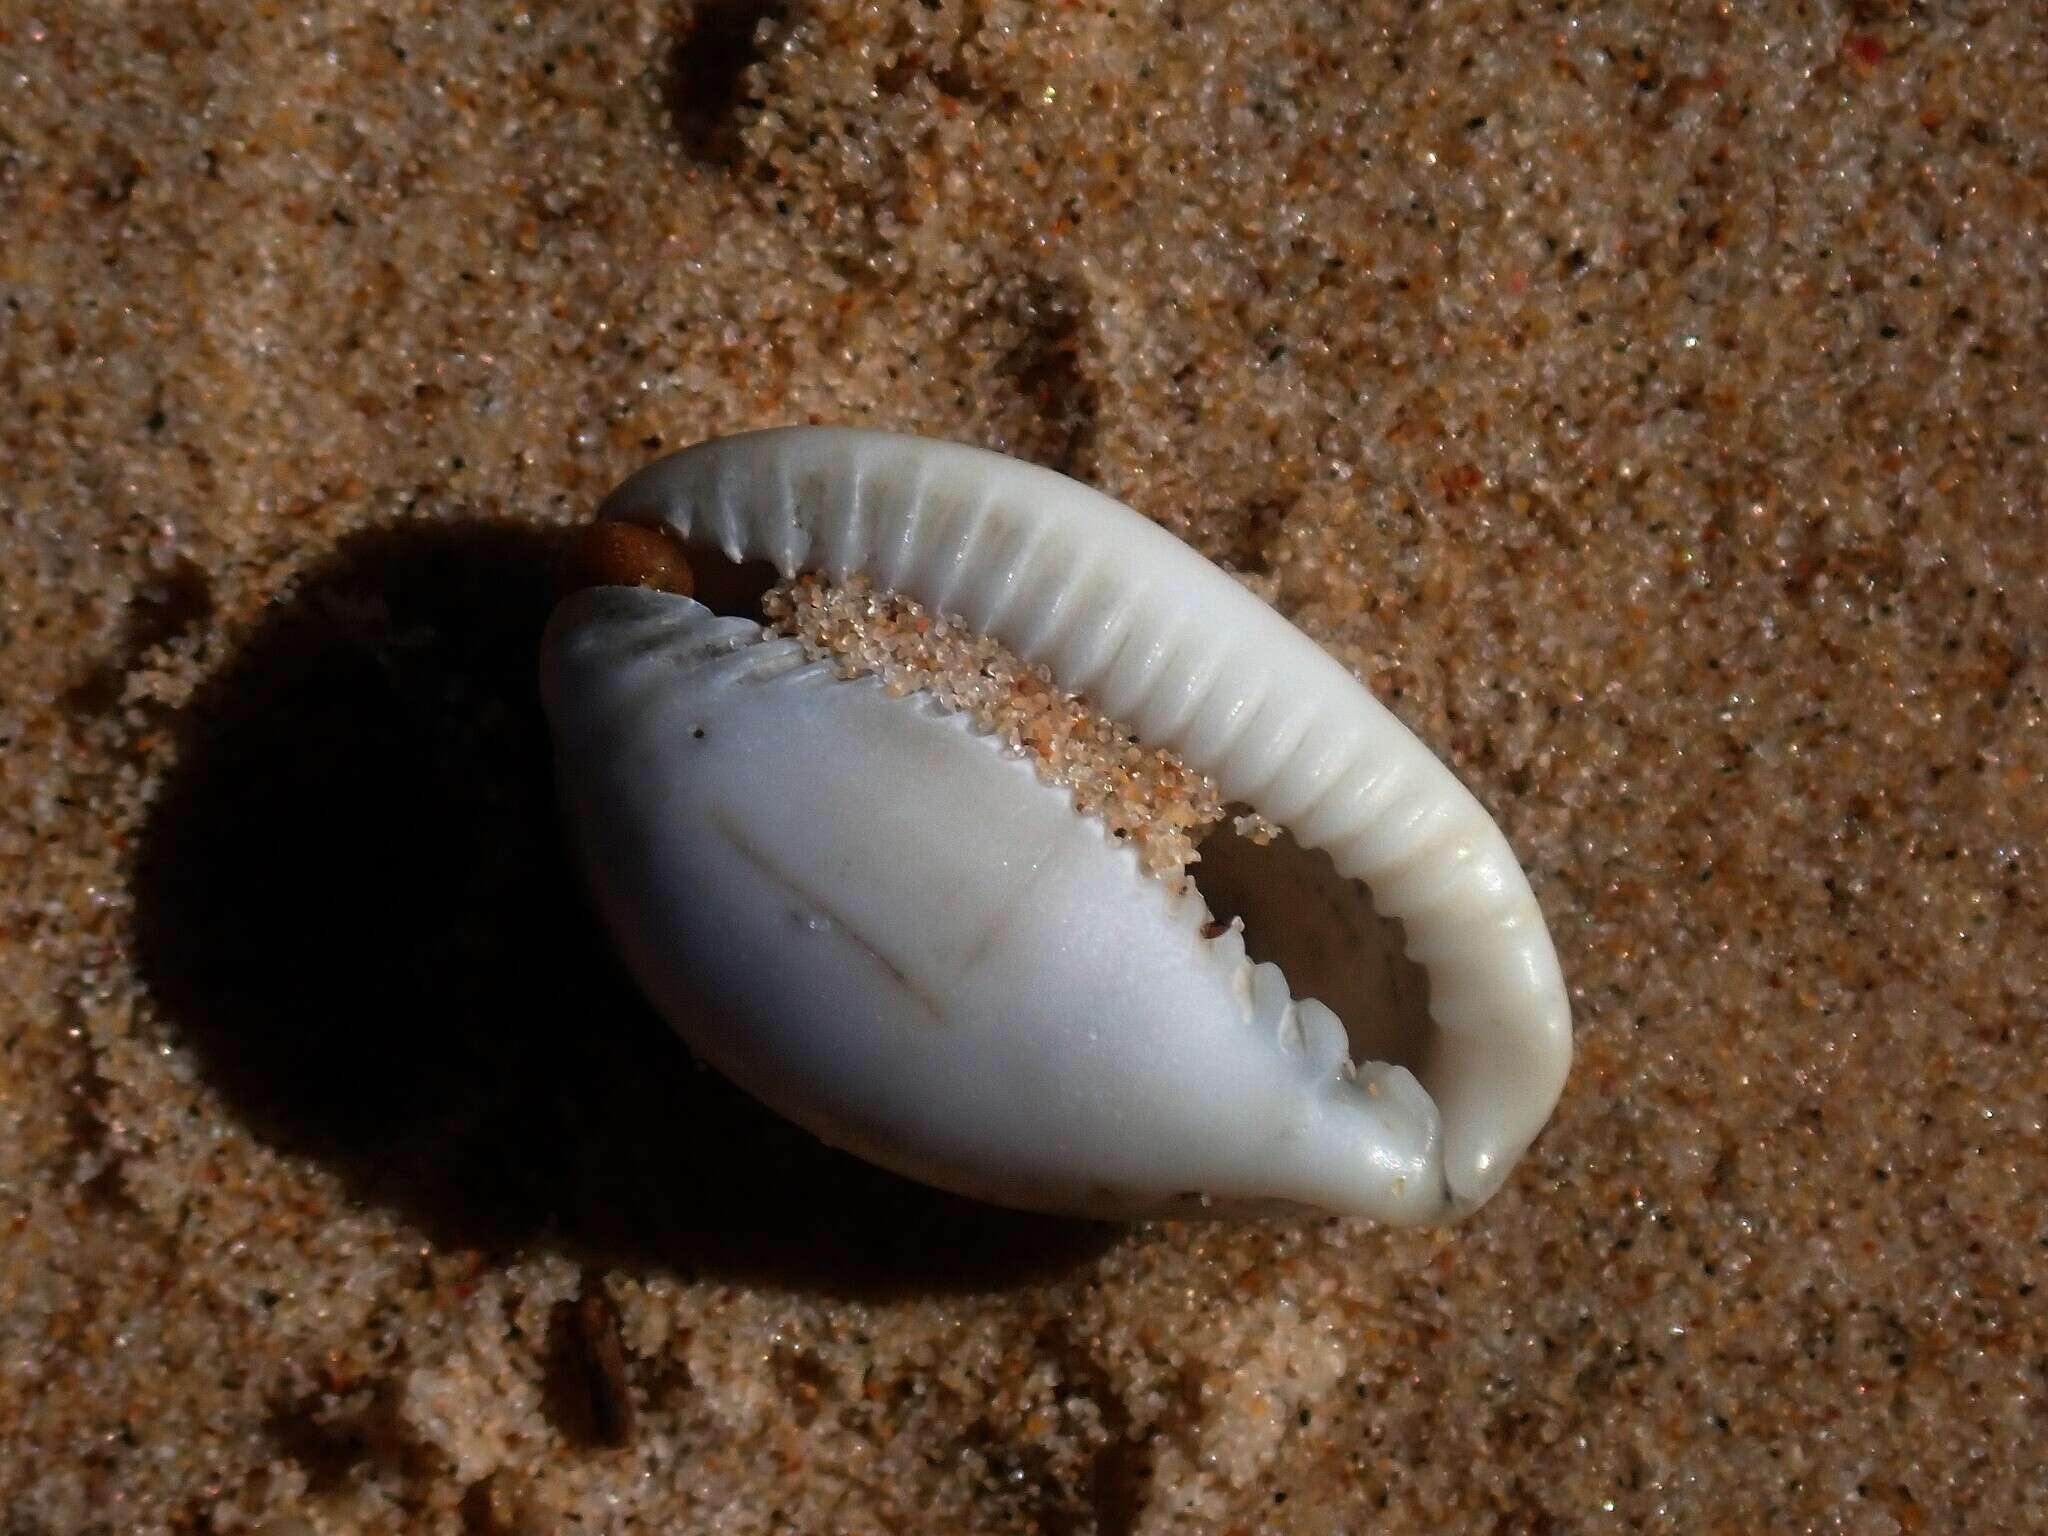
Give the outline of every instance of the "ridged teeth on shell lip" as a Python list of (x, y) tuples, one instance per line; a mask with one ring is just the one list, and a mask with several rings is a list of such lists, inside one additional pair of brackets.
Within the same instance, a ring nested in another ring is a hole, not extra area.
[[(665, 683), (681, 670), (708, 682), (760, 683), (787, 678), (801, 681), (807, 674), (832, 677), (830, 663), (809, 660), (796, 640), (769, 634), (757, 622), (737, 617), (706, 618), (707, 611), (692, 599), (667, 597), (660, 605), (645, 605), (643, 593), (635, 591), (628, 600), (647, 610), (634, 616), (631, 640), (616, 653), (616, 664)], [(598, 605), (610, 600), (603, 589), (593, 589), (577, 598)], [(692, 631), (687, 644), (677, 647), (674, 637), (686, 630)]]
[(691, 669), (708, 682), (759, 683), (786, 676), (806, 665), (800, 647), (764, 642), (701, 654)]
[[(1279, 975), (1276, 967), (1265, 965), (1252, 968), (1253, 1027), (1270, 1031), (1280, 1050), (1297, 1057), (1310, 1080), (1350, 1078), (1355, 1070), (1351, 1061), (1349, 1035), (1336, 1013), (1314, 997), (1287, 1001), (1275, 1015), (1273, 983), (1258, 973), (1266, 972)], [(1281, 976), (1278, 986), (1284, 990), (1286, 980)]]
[(1285, 975), (1278, 966), (1268, 962), (1259, 962), (1252, 965), (1250, 989), (1254, 1021), (1261, 1029), (1280, 1033), (1292, 1025), (1292, 998)]
[[(1211, 937), (1206, 937), (1203, 941), (1208, 947), (1214, 960), (1235, 970), (1249, 968), (1242, 919), (1233, 918)], [(1202, 908), (1195, 920), (1207, 921), (1206, 908)]]
[(1356, 1090), (1389, 1105), (1401, 1115), (1440, 1127), (1440, 1111), (1436, 1102), (1408, 1068), (1394, 1063), (1372, 1062), (1357, 1067), (1355, 1078)]
[[(1250, 1028), (1271, 1039), (1282, 1051), (1302, 1056), (1316, 1076), (1335, 1071), (1348, 1058), (1348, 1035), (1333, 1011), (1314, 999), (1295, 1001), (1284, 972), (1272, 962), (1254, 962), (1248, 955), (1242, 918), (1233, 918), (1214, 936), (1203, 939), (1213, 962), (1226, 968)], [(1332, 1031), (1335, 1038), (1334, 1059), (1325, 1060), (1332, 1055)]]
[(1296, 1002), (1297, 1031), (1303, 1043), (1305, 1062), (1312, 1078), (1339, 1074), (1349, 1063), (1350, 1042), (1345, 1026), (1333, 1010), (1313, 997)]

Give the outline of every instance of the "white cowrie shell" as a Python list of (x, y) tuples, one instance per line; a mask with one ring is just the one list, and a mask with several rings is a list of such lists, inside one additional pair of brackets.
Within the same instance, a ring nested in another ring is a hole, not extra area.
[(1569, 1007), (1542, 916), (1512, 852), (1476, 800), (1340, 664), (1222, 571), (1130, 509), (1061, 475), (981, 450), (882, 433), (801, 427), (714, 441), (658, 461), (622, 484), (600, 515), (666, 527), (728, 555), (841, 578), (858, 573), (989, 634), (1276, 822), (1365, 886), (1428, 976), (1429, 1035), (1406, 1067), (1349, 1063), (1343, 1025), (1318, 1002), (1295, 1003), (1278, 968), (1251, 964), (1234, 929), (1216, 936), (1200, 894), (1178, 894), (962, 717), (804, 661), (797, 646), (666, 592), (597, 586), (564, 600), (544, 642), (543, 689), (558, 748), (567, 814), (601, 912), (640, 985), (705, 1058), (750, 1092), (832, 1143), (928, 1183), (1009, 1205), (1092, 1216), (1311, 1207), (1407, 1223), (1465, 1210), (1492, 1194), (1554, 1107), (1570, 1061)]

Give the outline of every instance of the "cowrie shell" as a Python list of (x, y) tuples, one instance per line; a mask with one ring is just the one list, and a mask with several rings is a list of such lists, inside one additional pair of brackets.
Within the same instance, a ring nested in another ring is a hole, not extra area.
[[(864, 576), (990, 635), (1291, 833), (1364, 889), (1330, 943), (1353, 943), (1372, 912), (1398, 921), (1427, 980), (1427, 1020), (1404, 1065), (1351, 1061), (1348, 1041), (1375, 1032), (1293, 992), (1279, 966), (1253, 961), (1235, 924), (1217, 924), (1201, 894), (1151, 877), (1058, 789), (920, 694), (894, 698), (872, 678), (845, 680), (786, 640), (662, 590), (591, 586), (563, 600), (544, 640), (542, 680), (570, 827), (600, 911), (641, 988), (702, 1056), (748, 1091), (828, 1141), (908, 1176), (999, 1204), (1092, 1216), (1317, 1209), (1408, 1223), (1459, 1213), (1491, 1195), (1555, 1108), (1570, 1061), (1569, 1004), (1540, 909), (1506, 840), (1469, 791), (1339, 663), (1235, 580), (1128, 507), (1054, 472), (970, 447), (866, 431), (799, 427), (712, 441), (656, 462), (624, 482), (600, 512), (794, 572)], [(1332, 922), (1305, 903), (1286, 923)]]

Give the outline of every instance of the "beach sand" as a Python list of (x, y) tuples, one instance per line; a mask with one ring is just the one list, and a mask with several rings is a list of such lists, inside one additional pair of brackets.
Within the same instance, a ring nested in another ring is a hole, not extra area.
[[(2020, 1532), (2048, 1505), (2047, 837), (2048, 35), (2034, 6), (1579, 5), (843, 3), (64, 6), (0, 0), (0, 656), (0, 1533), (859, 1533)], [(1350, 665), (1495, 812), (1544, 903), (1576, 1008), (1577, 1064), (1555, 1120), (1498, 1198), (1455, 1228), (1397, 1232), (1341, 1221), (1114, 1228), (1015, 1216), (923, 1191), (826, 1151), (697, 1068), (614, 969), (561, 851), (533, 674), (552, 534), (654, 454), (735, 429), (807, 420), (891, 427), (1001, 447), (1101, 485), (1228, 565)]]

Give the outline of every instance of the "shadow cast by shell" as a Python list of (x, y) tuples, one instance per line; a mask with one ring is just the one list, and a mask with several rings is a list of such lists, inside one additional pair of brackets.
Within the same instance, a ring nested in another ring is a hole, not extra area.
[(1100, 1254), (1115, 1229), (1003, 1212), (928, 1190), (830, 1150), (698, 1066), (620, 972), (576, 885), (561, 840), (533, 662), (555, 582), (550, 540), (516, 524), (472, 522), (400, 527), (354, 536), (310, 574), (180, 717), (180, 764), (148, 817), (135, 862), (137, 947), (146, 980), (173, 1033), (258, 1137), (339, 1169), (358, 1200), (395, 1209), (439, 1241), (500, 1251), (551, 1243), (601, 1266), (729, 1275), (858, 1296), (992, 1289), (1059, 1274)]

